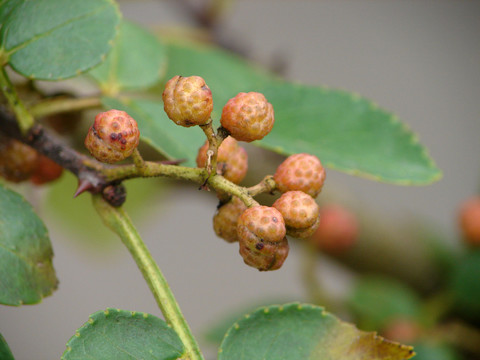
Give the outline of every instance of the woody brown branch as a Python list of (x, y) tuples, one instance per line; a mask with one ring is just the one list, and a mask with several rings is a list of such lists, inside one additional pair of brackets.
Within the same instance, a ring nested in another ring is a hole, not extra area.
[(65, 144), (57, 137), (49, 131), (45, 130), (43, 126), (39, 124), (35, 124), (25, 135), (22, 135), (15, 117), (3, 107), (0, 107), (0, 132), (7, 137), (23, 142), (54, 161), (65, 169), (73, 173), (78, 178), (80, 186), (83, 182), (84, 191), (88, 191), (92, 193), (99, 193), (107, 186), (116, 183), (113, 181), (108, 182), (100, 170), (106, 166), (84, 155), (79, 153)]

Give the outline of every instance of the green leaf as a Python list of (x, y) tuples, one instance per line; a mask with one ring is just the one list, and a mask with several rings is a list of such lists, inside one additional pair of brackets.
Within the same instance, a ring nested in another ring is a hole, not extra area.
[(56, 80), (75, 76), (100, 63), (104, 58), (111, 47), (111, 42), (115, 36), (120, 17), (119, 11), (116, 4), (113, 0), (21, 0), (15, 0), (15, 6), (7, 2), (0, 9), (0, 19), (6, 19), (0, 31), (0, 53), (9, 63), (11, 67), (21, 74), (33, 79)]
[(13, 354), (12, 354), (10, 349), (8, 345), (2, 335), (0, 333), (0, 359), (5, 360), (14, 360)]
[(436, 181), (441, 177), (441, 173), (413, 133), (395, 116), (380, 108), (373, 103), (360, 96), (342, 91), (282, 82), (268, 84), (262, 91), (274, 108), (276, 122), (271, 133), (257, 144), (261, 146), (286, 155), (304, 152), (316, 155), (327, 167), (345, 172), (349, 174), (401, 185), (421, 185)]
[(451, 277), (450, 287), (453, 294), (456, 308), (459, 312), (470, 318), (480, 319), (480, 250), (473, 250), (466, 253), (464, 257), (458, 261), (457, 265), (453, 270)]
[(280, 81), (270, 74), (227, 52), (211, 47), (175, 43), (169, 45), (169, 61), (167, 77), (198, 75), (203, 77), (212, 91), (214, 106), (214, 117), (218, 118), (225, 103), (239, 92), (255, 91), (264, 93), (267, 99), (274, 107), (276, 121), (271, 133), (262, 140), (252, 144), (286, 155), (304, 152), (314, 154), (328, 167), (351, 174), (400, 185), (422, 185), (436, 181), (441, 177), (441, 173), (413, 133), (393, 115), (382, 109), (372, 102), (356, 94), (320, 87), (309, 86)]
[(104, 94), (115, 94), (124, 89), (139, 89), (149, 87), (158, 82), (163, 74), (166, 66), (166, 50), (162, 43), (151, 33), (139, 26), (127, 21), (122, 21), (114, 47), (105, 60), (100, 66), (93, 69), (90, 73), (99, 84)]
[(57, 281), (52, 262), (53, 253), (47, 230), (30, 205), (18, 194), (5, 188), (0, 183), (0, 303), (10, 305), (34, 304), (40, 302), (43, 297), (50, 295), (57, 285)]
[(262, 308), (251, 314), (247, 315), (232, 326), (226, 334), (219, 351), (218, 360), (289, 360), (293, 359), (352, 360), (401, 360), (410, 358), (414, 355), (413, 348), (386, 340), (373, 333), (362, 332), (350, 324), (341, 321), (321, 308), (313, 305), (288, 304), (283, 306), (273, 306)]
[(167, 117), (163, 109), (163, 103), (149, 100), (131, 99), (122, 98), (122, 101), (112, 98), (105, 98), (101, 99), (106, 108), (113, 108), (125, 111), (137, 121), (140, 133), (141, 140), (147, 143), (169, 159), (183, 159), (187, 160), (181, 165), (190, 166), (196, 166), (195, 160), (199, 148), (203, 145), (206, 140), (204, 133), (198, 126), (189, 128), (185, 128), (177, 125)]
[(86, 323), (76, 331), (74, 336), (67, 342), (66, 349), (61, 359), (66, 360), (95, 359), (110, 360), (129, 360), (133, 359), (154, 360), (173, 360), (181, 358), (184, 353), (184, 347), (176, 332), (162, 320), (150, 314), (111, 309), (100, 311), (91, 315)]
[(357, 323), (363, 328), (369, 330), (378, 330), (382, 329), (395, 319), (404, 318), (415, 320), (421, 316), (421, 300), (412, 290), (405, 285), (392, 278), (377, 276), (366, 276), (359, 279), (355, 285), (348, 301), (349, 306), (356, 318)]

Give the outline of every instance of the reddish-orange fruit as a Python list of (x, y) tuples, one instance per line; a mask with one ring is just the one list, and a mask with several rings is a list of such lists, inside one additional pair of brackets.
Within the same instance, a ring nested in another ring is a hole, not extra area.
[(35, 170), (30, 179), (34, 184), (39, 185), (51, 182), (57, 179), (61, 176), (63, 172), (63, 168), (55, 162), (49, 158), (45, 156), (40, 154), (38, 158), (36, 170)]
[(334, 254), (340, 254), (351, 248), (356, 241), (358, 236), (358, 223), (355, 215), (340, 205), (332, 204), (320, 208), (319, 226), (311, 238), (311, 240), (320, 250)]
[(260, 140), (272, 130), (274, 123), (274, 115), (273, 106), (268, 102), (263, 94), (255, 92), (239, 93), (233, 98), (229, 100), (223, 109), (221, 117), (221, 125), (230, 132), (233, 137), (240, 141), (250, 142), (256, 140)]
[(294, 190), (302, 191), (315, 198), (321, 191), (326, 177), (326, 173), (319, 159), (312, 155), (304, 153), (296, 154), (290, 156), (281, 163), (274, 174), (274, 179), (277, 185), (277, 188), (282, 192)]
[(244, 263), (261, 271), (271, 271), (279, 269), (285, 261), (289, 252), (289, 246), (287, 238), (285, 236), (281, 241), (274, 244), (270, 243), (261, 243), (261, 246), (259, 245), (252, 247), (250, 243), (239, 242), (240, 245), (239, 252), (243, 259)]
[(237, 224), (239, 216), (247, 209), (246, 205), (237, 197), (233, 197), (230, 201), (225, 204), (221, 205), (218, 209), (213, 219), (213, 225), (215, 233), (221, 238), (222, 238), (228, 242), (234, 242), (238, 241), (237, 228)]
[(286, 237), (286, 230), (284, 221), (280, 212), (273, 207), (261, 206), (254, 206), (244, 211), (238, 219), (237, 226), (237, 234), (239, 239), (240, 251), (245, 263), (262, 271), (273, 270), (280, 268), (284, 261), (288, 253), (288, 243)]
[(177, 75), (168, 81), (162, 96), (164, 104), (164, 109), (168, 117), (178, 125), (187, 127), (207, 124), (210, 120), (210, 116), (213, 109), (213, 103), (212, 94), (204, 79), (198, 76), (183, 77)]
[(467, 244), (475, 246), (480, 246), (480, 196), (475, 196), (463, 202), (459, 210), (459, 223), (461, 232), (464, 240)]
[[(246, 175), (248, 168), (248, 155), (244, 148), (240, 147), (235, 139), (230, 136), (228, 136), (221, 144), (218, 150), (217, 157), (217, 173), (224, 176), (227, 179), (236, 184), (240, 183)], [(205, 167), (207, 160), (207, 151), (209, 147), (208, 140), (199, 150), (196, 160), (197, 166), (201, 168)]]
[(125, 112), (115, 109), (100, 113), (95, 118), (94, 124), (90, 128), (85, 140), (85, 145), (92, 155), (98, 160), (107, 163), (114, 163), (123, 160), (131, 155), (139, 143), (139, 137), (140, 135), (136, 121)]
[(287, 234), (293, 237), (300, 238), (308, 238), (314, 233), (318, 226), (319, 222), (319, 209), (318, 205), (312, 197), (301, 191), (286, 191), (281, 197), (276, 200), (272, 206), (278, 210), (282, 215), (286, 224)]
[(3, 139), (2, 137), (0, 144), (0, 175), (7, 180), (13, 182), (18, 183), (29, 179), (37, 168), (37, 162), (39, 154), (36, 150), (27, 145), (26, 145), (19, 141), (11, 139)]

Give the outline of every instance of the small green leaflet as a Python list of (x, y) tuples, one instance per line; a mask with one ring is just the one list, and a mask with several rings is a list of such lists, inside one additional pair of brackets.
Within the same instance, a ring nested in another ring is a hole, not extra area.
[(272, 306), (261, 308), (237, 321), (227, 332), (219, 350), (218, 360), (290, 360), (295, 359), (310, 360), (402, 360), (411, 358), (414, 354), (413, 348), (386, 340), (372, 332), (362, 332), (352, 325), (341, 321), (321, 308), (313, 305), (293, 303), (280, 306)]
[(47, 230), (44, 225), (31, 206), (18, 194), (0, 185), (0, 304), (12, 305), (33, 304), (40, 302), (43, 297), (50, 295), (57, 286), (57, 281), (52, 262), (53, 253)]
[(75, 76), (100, 63), (111, 48), (111, 43), (116, 35), (120, 17), (120, 13), (116, 4), (113, 0), (14, 0), (0, 5), (0, 17), (3, 21), (0, 31), (0, 58), (11, 66), (17, 72), (32, 79), (57, 80)]

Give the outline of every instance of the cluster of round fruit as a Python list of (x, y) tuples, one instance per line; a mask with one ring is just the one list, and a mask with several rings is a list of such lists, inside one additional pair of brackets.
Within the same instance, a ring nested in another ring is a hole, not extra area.
[[(218, 190), (221, 203), (213, 220), (214, 229), (217, 235), (229, 242), (239, 242), (240, 252), (246, 264), (263, 271), (279, 269), (288, 255), (289, 247), (286, 235), (302, 239), (312, 238), (319, 248), (329, 249), (332, 240), (341, 245), (350, 244), (356, 233), (356, 228), (348, 214), (337, 209), (328, 210), (321, 229), (317, 230), (321, 221), (319, 207), (315, 199), (322, 189), (325, 178), (325, 171), (319, 159), (311, 154), (302, 153), (289, 156), (277, 169), (271, 180), (269, 191), (277, 190), (282, 194), (270, 207), (261, 205), (252, 198), (254, 194), (243, 188), (249, 201)], [(261, 139), (270, 132), (274, 124), (274, 112), (272, 106), (261, 93), (253, 92), (238, 94), (227, 102), (222, 111), (220, 122), (221, 126), (216, 132), (212, 127), (213, 100), (211, 91), (202, 78), (198, 76), (183, 77), (175, 76), (167, 82), (162, 95), (166, 114), (176, 124), (184, 127), (201, 126), (208, 139), (200, 148), (196, 160), (198, 168), (206, 168), (208, 178), (220, 175), (234, 184), (239, 184), (245, 177), (248, 167), (247, 152), (239, 145), (239, 141), (250, 142)], [(102, 162), (112, 163), (122, 160), (132, 155), (139, 143), (139, 133), (137, 123), (127, 113), (117, 110), (111, 110), (97, 115), (84, 142), (93, 156)], [(340, 227), (334, 228), (339, 221)]]
[(60, 177), (64, 169), (49, 158), (41, 154), (31, 147), (19, 141), (12, 139), (0, 138), (0, 176), (8, 181), (17, 183), (29, 180), (36, 185), (40, 185), (54, 180)]
[[(239, 198), (234, 196), (223, 202), (214, 217), (213, 224), (216, 234), (229, 242), (239, 242), (241, 254), (245, 263), (262, 271), (279, 269), (288, 255), (289, 247), (286, 235), (298, 238), (308, 238), (315, 232), (319, 222), (319, 208), (315, 199), (322, 189), (325, 178), (325, 170), (317, 157), (303, 153), (290, 156), (279, 166), (274, 176), (275, 186), (282, 194), (271, 207), (255, 204), (249, 207)], [(217, 132), (216, 145), (209, 139), (199, 150), (197, 157), (197, 167), (207, 167), (210, 159), (216, 155), (216, 172), (235, 184), (240, 183), (245, 176), (248, 168), (246, 151), (239, 145), (238, 141), (250, 142), (261, 139), (271, 131), (274, 124), (274, 112), (272, 106), (260, 92), (238, 93), (223, 108), (220, 120), (222, 130)], [(211, 123), (211, 113), (213, 109), (212, 93), (202, 78), (197, 76), (187, 77), (175, 76), (167, 82), (163, 96), (165, 111), (170, 119), (179, 125), (189, 127), (194, 125), (207, 126)], [(224, 140), (220, 134), (228, 135)]]

